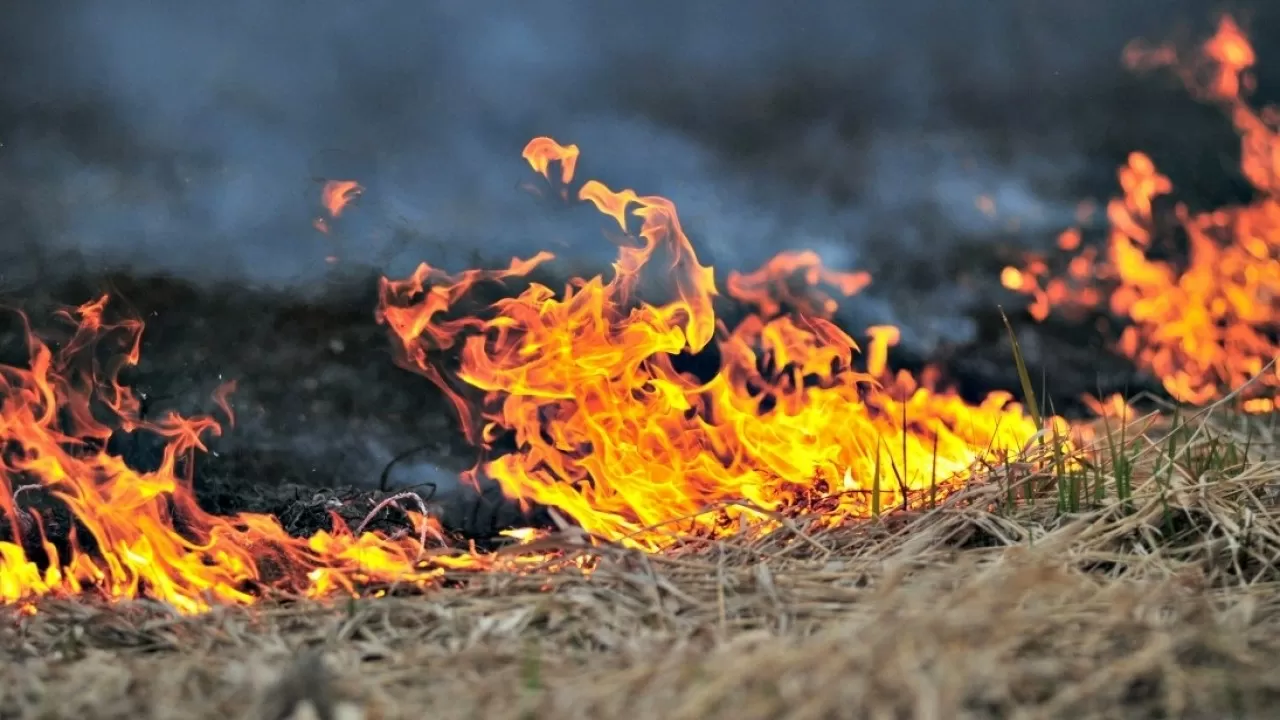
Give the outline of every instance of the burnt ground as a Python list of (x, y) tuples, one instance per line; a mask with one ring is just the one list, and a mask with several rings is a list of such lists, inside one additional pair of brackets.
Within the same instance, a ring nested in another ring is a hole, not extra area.
[[(238, 387), (230, 399), (237, 423), (209, 442), (211, 452), (197, 461), (196, 492), (204, 508), (217, 513), (252, 511), (274, 514), (289, 531), (304, 535), (329, 525), (328, 511), (335, 508), (354, 526), (385, 493), (378, 489), (387, 469), (390, 489), (417, 488), (434, 501), (446, 527), (470, 538), (488, 538), (501, 527), (544, 520), (538, 514), (524, 515), (489, 485), (483, 495), (457, 485), (457, 473), (475, 463), (478, 454), (464, 443), (448, 404), (426, 379), (395, 366), (385, 329), (375, 322), (376, 275), (336, 270), (331, 284), (309, 301), (290, 294), (228, 285), (200, 287), (172, 278), (87, 273), (51, 287), (10, 288), (4, 303), (24, 309), (36, 328), (57, 327), (51, 310), (111, 293), (114, 309), (145, 319), (140, 366), (125, 373), (124, 379), (145, 397), (144, 412), (154, 415), (173, 409), (187, 414), (216, 411), (210, 395), (223, 380), (234, 379)], [(1009, 304), (1035, 375), (1047, 378), (1048, 398), (1061, 413), (1079, 409), (1072, 401), (1085, 393), (1149, 387), (1126, 361), (1107, 352), (1090, 326), (1037, 326), (1018, 318), (1016, 300)], [(899, 367), (917, 368), (927, 359), (940, 362), (962, 393), (975, 400), (995, 388), (1018, 393), (1018, 382), (1004, 328), (994, 307), (988, 316), (979, 317), (979, 333), (971, 344), (940, 349), (935, 358), (896, 356)], [(158, 461), (159, 444), (153, 437), (119, 436), (112, 446), (136, 466), (147, 467)], [(19, 325), (11, 318), (0, 325), (6, 362), (22, 359)], [(403, 514), (388, 508), (373, 527), (402, 527)]]

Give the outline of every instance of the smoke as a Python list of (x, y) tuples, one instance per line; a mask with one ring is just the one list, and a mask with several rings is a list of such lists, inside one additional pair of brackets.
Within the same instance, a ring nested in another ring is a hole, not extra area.
[[(1134, 36), (1163, 37), (1177, 20), (1211, 20), (1206, 2), (1083, 2), (873, 0), (599, 3), (415, 3), (387, 0), (293, 4), (230, 0), (217, 3), (85, 2), (14, 3), (0, 29), (6, 71), (0, 85), (0, 200), (15, 247), (79, 251), (93, 264), (304, 289), (317, 286), (329, 270), (328, 256), (401, 274), (421, 260), (459, 268), (477, 255), (492, 262), (546, 247), (580, 262), (606, 261), (614, 254), (596, 217), (556, 210), (518, 187), (530, 175), (518, 152), (531, 136), (545, 134), (582, 147), (581, 175), (674, 198), (700, 251), (722, 268), (749, 268), (784, 247), (816, 247), (836, 267), (870, 269), (878, 282), (855, 310), (860, 320), (905, 323), (908, 342), (926, 343), (964, 332), (962, 307), (973, 295), (947, 281), (954, 269), (942, 261), (956, 237), (995, 237), (1016, 217), (1024, 238), (1069, 224), (1082, 177), (1109, 176), (1115, 161), (1081, 139), (1109, 123), (1080, 113), (1120, 82), (1119, 51)], [(320, 183), (329, 178), (357, 179), (368, 191), (327, 236), (314, 230)], [(990, 195), (1000, 213), (994, 218), (976, 209), (977, 196)], [(928, 309), (912, 316), (907, 301)]]

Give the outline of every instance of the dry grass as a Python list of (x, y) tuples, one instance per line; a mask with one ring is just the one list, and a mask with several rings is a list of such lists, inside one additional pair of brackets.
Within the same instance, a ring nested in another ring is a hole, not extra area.
[[(1053, 477), (1017, 476), (1016, 484), (1040, 488), (1030, 497), (1006, 486), (1017, 473), (1003, 472), (926, 513), (893, 515), (849, 529), (801, 536), (798, 526), (763, 539), (706, 545), (661, 557), (605, 548), (599, 569), (588, 578), (566, 573), (543, 576), (473, 576), (465, 586), (420, 596), (271, 605), (184, 618), (148, 603), (108, 606), (86, 602), (49, 601), (34, 618), (13, 613), (3, 620), (0, 717), (526, 718), (543, 717), (712, 718), (998, 718), (1272, 717), (1269, 707), (1280, 700), (1280, 570), (1280, 467), (1273, 447), (1239, 422), (1201, 419), (1174, 432), (1131, 434), (1122, 463), (1133, 478), (1131, 493), (1107, 495), (1075, 514), (1056, 506)], [(1121, 488), (1114, 466), (1093, 471)]]

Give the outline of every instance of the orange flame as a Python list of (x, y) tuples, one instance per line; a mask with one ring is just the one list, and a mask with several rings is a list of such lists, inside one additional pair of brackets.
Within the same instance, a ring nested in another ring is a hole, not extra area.
[[(351, 202), (363, 194), (364, 189), (358, 182), (351, 180), (328, 180), (323, 186), (321, 192), (321, 203), (330, 217), (334, 219), (339, 218)], [(313, 224), (317, 230), (327, 233), (331, 227), (327, 218), (317, 218)]]
[[(783, 253), (754, 273), (729, 275), (728, 295), (759, 310), (730, 330), (716, 315), (712, 305), (718, 294), (712, 268), (700, 264), (671, 201), (626, 189), (615, 191), (592, 179), (581, 185), (575, 196), (614, 219), (631, 240), (621, 243), (612, 278), (575, 279), (558, 294), (533, 282), (517, 296), (498, 301), (476, 314), (457, 314), (464, 297), (476, 283), (512, 281), (553, 257), (545, 252), (497, 271), (472, 270), (453, 276), (423, 263), (407, 280), (382, 279), (379, 317), (398, 340), (399, 362), (431, 379), (451, 397), (471, 441), (487, 449), (503, 433), (513, 437), (517, 450), (488, 461), (483, 468), (511, 497), (561, 509), (594, 535), (650, 550), (670, 545), (682, 532), (717, 537), (756, 522), (767, 528), (779, 512), (821, 511), (827, 523), (920, 501), (927, 493), (946, 494), (969, 478), (975, 465), (1019, 452), (1039, 428), (1007, 394), (994, 394), (976, 408), (907, 375), (890, 376), (884, 368), (887, 347), (897, 341), (896, 328), (874, 328), (868, 373), (854, 368), (859, 345), (829, 319), (836, 301), (795, 292), (786, 282), (797, 273), (807, 285), (828, 284), (844, 295), (855, 294), (870, 281), (866, 274), (828, 272), (813, 253)], [(579, 150), (540, 136), (523, 151), (531, 167), (553, 184), (551, 163), (560, 162), (559, 183), (572, 184)], [(637, 297), (638, 280), (645, 271), (664, 273), (670, 293), (662, 299)], [(679, 357), (711, 357), (718, 368), (708, 379), (681, 369)], [(431, 353), (460, 348), (460, 368), (447, 374)]]
[[(818, 255), (811, 251), (785, 251), (775, 256), (757, 271), (745, 274), (731, 271), (726, 282), (729, 294), (740, 301), (755, 306), (765, 316), (775, 316), (787, 305), (806, 315), (832, 315), (837, 309), (836, 301), (828, 296), (813, 291), (813, 287), (823, 283), (833, 286), (847, 297), (855, 295), (871, 283), (871, 276), (865, 272), (836, 272), (824, 267)], [(796, 293), (786, 282), (801, 270), (807, 287), (805, 293)], [(812, 305), (814, 299), (820, 300), (821, 306)]]
[(1123, 194), (1109, 202), (1107, 213), (1110, 229), (1103, 258), (1091, 247), (1081, 249), (1078, 230), (1067, 231), (1058, 247), (1073, 252), (1066, 277), (1051, 275), (1044, 259), (1032, 258), (1023, 269), (1005, 267), (1001, 280), (1007, 288), (1033, 296), (1031, 315), (1044, 320), (1052, 307), (1096, 307), (1106, 296), (1098, 282), (1111, 284), (1110, 311), (1131, 321), (1118, 342), (1121, 350), (1161, 380), (1167, 392), (1180, 401), (1202, 404), (1248, 384), (1243, 408), (1253, 413), (1274, 410), (1280, 375), (1269, 367), (1280, 354), (1276, 339), (1280, 326), (1280, 143), (1274, 109), (1255, 110), (1242, 97), (1253, 81), (1246, 73), (1255, 61), (1254, 51), (1234, 20), (1223, 16), (1213, 37), (1203, 44), (1195, 61), (1181, 62), (1176, 51), (1168, 46), (1151, 49), (1134, 44), (1125, 50), (1125, 63), (1134, 68), (1174, 66), (1193, 94), (1225, 106), (1241, 138), (1243, 172), (1260, 198), (1250, 205), (1194, 214), (1179, 203), (1172, 214), (1189, 239), (1189, 256), (1183, 266), (1148, 257), (1153, 243), (1163, 238), (1162, 224), (1154, 215), (1154, 200), (1173, 191), (1171, 180), (1159, 172), (1147, 154), (1134, 152), (1118, 173)]
[(363, 187), (355, 181), (349, 180), (331, 180), (326, 182), (322, 189), (322, 204), (333, 219), (339, 217), (351, 201), (363, 194)]
[[(139, 398), (117, 380), (120, 370), (137, 363), (142, 327), (140, 321), (105, 322), (106, 296), (60, 316), (75, 323), (75, 330), (56, 353), (28, 328), (29, 360), (26, 367), (0, 365), (0, 551), (0, 603), (25, 603), (41, 596), (95, 592), (112, 599), (145, 597), (166, 601), (183, 613), (199, 612), (216, 603), (250, 604), (267, 591), (320, 597), (337, 591), (350, 593), (367, 584), (398, 582), (420, 587), (432, 584), (447, 569), (496, 566), (494, 556), (452, 555), (442, 548), (426, 549), (417, 538), (385, 538), (372, 533), (355, 534), (334, 514), (331, 529), (305, 539), (290, 537), (273, 517), (251, 514), (217, 518), (200, 509), (186, 476), (196, 453), (205, 449), (203, 437), (220, 432), (220, 424), (211, 417), (183, 418), (172, 412), (155, 421), (141, 419)], [(168, 440), (159, 468), (141, 473), (104, 450), (113, 425), (124, 431), (156, 432)], [(409, 512), (415, 535), (441, 537), (435, 519)], [(110, 340), (124, 352), (108, 363), (100, 362), (99, 348)], [(68, 512), (48, 515), (33, 507), (39, 495)], [(227, 385), (214, 394), (217, 402), (230, 417)]]

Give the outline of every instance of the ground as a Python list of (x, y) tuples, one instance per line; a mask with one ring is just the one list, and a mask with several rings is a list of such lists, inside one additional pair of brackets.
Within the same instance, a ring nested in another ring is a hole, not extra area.
[[(305, 717), (298, 704), (341, 705), (346, 717), (833, 717), (1265, 717), (1280, 695), (1280, 672), (1270, 660), (1280, 648), (1280, 612), (1273, 559), (1280, 548), (1274, 517), (1275, 465), (1206, 464), (1203, 434), (1171, 476), (1168, 493), (1155, 481), (1138, 484), (1131, 499), (1064, 516), (1053, 509), (1053, 499), (990, 511), (977, 509), (1001, 498), (1000, 478), (928, 513), (889, 517), (836, 532), (809, 534), (800, 526), (761, 540), (707, 544), (660, 557), (604, 548), (600, 567), (588, 578), (576, 573), (473, 577), (466, 587), (418, 596), (228, 609), (184, 619), (151, 604), (50, 603), (33, 618), (11, 614), (4, 624), (0, 715), (8, 717)], [(1133, 450), (1154, 469), (1162, 463), (1149, 446)], [(1253, 441), (1250, 454), (1274, 458), (1274, 447)], [(307, 661), (313, 651), (323, 652), (323, 666)]]
[[(860, 717), (1263, 718), (1280, 698), (1280, 672), (1271, 660), (1280, 649), (1280, 603), (1276, 603), (1280, 478), (1270, 422), (1222, 415), (1144, 420), (1125, 434), (1125, 448), (1112, 433), (1088, 470), (1001, 468), (934, 509), (892, 515), (825, 532), (801, 520), (763, 538), (691, 543), (657, 556), (606, 546), (590, 551), (600, 558), (596, 570), (454, 576), (450, 587), (407, 597), (388, 587), (388, 597), (271, 603), (183, 618), (152, 602), (47, 601), (32, 617), (9, 608), (0, 626), (0, 717), (485, 717)], [(588, 551), (568, 535), (556, 541), (569, 554)]]
[[(1264, 660), (1280, 647), (1280, 607), (1271, 599), (1280, 535), (1273, 526), (1275, 459), (1268, 428), (1205, 420), (1162, 466), (1157, 440), (1129, 449), (1136, 467), (1133, 497), (1120, 497), (1114, 459), (1098, 465), (1107, 491), (1074, 507), (1054, 495), (1064, 477), (1029, 476), (1005, 467), (940, 508), (819, 532), (801, 521), (769, 537), (687, 545), (657, 557), (605, 546), (593, 573), (458, 574), (440, 590), (378, 598), (284, 601), (184, 618), (152, 602), (47, 601), (32, 616), (7, 608), (0, 624), (0, 717), (327, 717), (479, 717), (830, 717), (1261, 717), (1280, 694), (1280, 673)], [(83, 302), (105, 292), (147, 322), (141, 365), (125, 378), (146, 395), (148, 412), (213, 410), (209, 396), (220, 381), (236, 379), (236, 423), (197, 467), (197, 495), (209, 511), (268, 511), (299, 536), (325, 526), (332, 506), (354, 524), (381, 498), (380, 476), (396, 454), (421, 447), (393, 484), (444, 478), (474, 462), (441, 398), (424, 379), (394, 366), (385, 331), (374, 322), (374, 277), (336, 274), (332, 286), (311, 299), (235, 286), (201, 288), (174, 279), (92, 274), (58, 286), (18, 289), (10, 295), (37, 327), (50, 325), (54, 305)], [(1054, 378), (1047, 388), (1059, 409), (1083, 393), (1151, 385), (1126, 363), (1064, 324), (1022, 335), (1034, 376)], [(1019, 386), (1003, 326), (988, 318), (972, 344), (943, 351), (936, 358), (969, 396)], [(439, 509), (449, 528), (479, 538), (522, 519), (499, 498), (460, 500)], [(116, 448), (139, 466), (155, 461), (156, 444), (135, 437)], [(8, 363), (22, 359), (16, 324), (8, 323), (1, 347)], [(396, 530), (404, 519), (389, 511), (374, 528)], [(910, 368), (923, 360), (903, 355), (895, 361)], [(565, 552), (585, 552), (566, 537)]]

